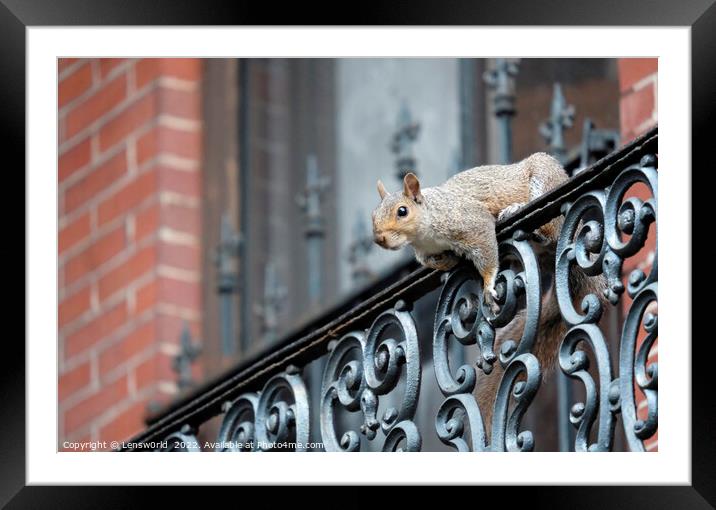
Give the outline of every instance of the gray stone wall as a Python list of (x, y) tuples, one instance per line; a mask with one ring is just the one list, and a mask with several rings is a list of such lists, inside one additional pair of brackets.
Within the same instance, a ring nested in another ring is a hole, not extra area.
[[(341, 59), (336, 61), (336, 172), (338, 239), (338, 254), (346, 260), (358, 215), (362, 215), (370, 229), (370, 212), (379, 202), (376, 186), (377, 179), (382, 179), (388, 189), (394, 191), (403, 186), (396, 176), (395, 159), (389, 148), (391, 138), (396, 129), (398, 113), (402, 103), (406, 104), (422, 128), (413, 149), (418, 164), (416, 170), (425, 186), (440, 184), (453, 171), (460, 148), (459, 123), (459, 96), (458, 65), (456, 59)], [(411, 257), (410, 248), (400, 252), (389, 252), (375, 247), (369, 257), (369, 265), (378, 274), (406, 257)], [(351, 267), (345, 263), (339, 265), (339, 290), (345, 293), (352, 288)]]

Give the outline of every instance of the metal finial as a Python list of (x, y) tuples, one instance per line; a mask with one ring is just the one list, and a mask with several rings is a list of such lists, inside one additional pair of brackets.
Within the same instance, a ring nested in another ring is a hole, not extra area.
[(518, 61), (498, 57), (495, 61), (495, 67), (483, 74), (483, 78), (486, 83), (493, 91), (493, 108), (500, 125), (500, 163), (510, 163), (512, 156), (512, 143), (511, 120), (516, 113), (515, 106), (515, 78), (520, 70)]
[(326, 176), (321, 176), (318, 169), (317, 158), (313, 153), (307, 157), (306, 188), (295, 198), (299, 206), (305, 213), (307, 221), (307, 226), (306, 233), (307, 237), (316, 236), (322, 236), (324, 232), (322, 222), (321, 199), (322, 194), (328, 187), (330, 183), (330, 178)]
[(512, 116), (515, 112), (514, 106), (515, 94), (515, 78), (519, 72), (519, 62), (517, 61), (504, 58), (497, 58), (493, 69), (486, 71), (483, 75), (483, 79), (490, 88), (494, 90), (494, 99), (495, 115), (500, 116), (507, 115)]
[(312, 154), (307, 157), (306, 187), (303, 193), (296, 197), (298, 205), (305, 212), (306, 224), (305, 236), (307, 241), (308, 259), (309, 298), (312, 306), (316, 306), (321, 301), (322, 289), (321, 274), (323, 270), (322, 265), (322, 241), (325, 234), (321, 206), (321, 196), (331, 183), (329, 177), (320, 175), (317, 162), (316, 156)]
[(199, 343), (192, 342), (191, 333), (188, 325), (185, 321), (180, 336), (180, 352), (173, 359), (172, 367), (174, 371), (178, 376), (177, 384), (180, 390), (184, 390), (193, 386), (194, 382), (192, 375), (192, 366), (194, 361), (202, 351)]
[(420, 131), (420, 125), (417, 121), (413, 120), (412, 114), (406, 102), (402, 102), (398, 115), (396, 129), (392, 136), (390, 145), (391, 151), (396, 157), (396, 175), (398, 179), (402, 181), (405, 175), (409, 172), (416, 173), (417, 162), (413, 152), (413, 145), (417, 139)]
[(579, 167), (574, 170), (574, 174), (578, 173), (593, 162), (615, 150), (619, 146), (620, 138), (619, 132), (615, 130), (605, 129), (597, 129), (595, 124), (590, 118), (586, 118), (583, 123), (582, 138), (580, 145), (580, 154)]
[(217, 270), (218, 275), (217, 282), (217, 291), (220, 293), (234, 293), (237, 289), (237, 274), (235, 262), (238, 258), (241, 241), (241, 236), (234, 229), (227, 213), (223, 213), (221, 221), (219, 243), (215, 251), (214, 260)]
[(371, 279), (374, 275), (367, 262), (367, 258), (374, 246), (373, 240), (365, 221), (365, 215), (359, 210), (353, 227), (352, 240), (349, 246), (348, 260), (351, 266), (351, 277), (356, 284), (361, 284)]
[(234, 230), (227, 213), (222, 216), (220, 231), (220, 239), (214, 255), (214, 260), (217, 270), (217, 291), (219, 295), (220, 307), (219, 316), (221, 327), (221, 338), (222, 352), (226, 355), (234, 355), (236, 348), (236, 342), (234, 338), (234, 296), (238, 291), (238, 275), (237, 264), (241, 242), (241, 236)]
[(261, 328), (264, 342), (271, 342), (276, 339), (279, 325), (278, 317), (287, 297), (287, 289), (280, 282), (279, 277), (273, 262), (270, 262), (265, 265), (264, 290), (262, 304), (257, 306), (255, 310), (257, 314), (262, 318)]
[(574, 106), (568, 104), (562, 92), (560, 83), (554, 83), (553, 96), (551, 106), (550, 117), (539, 126), (540, 133), (545, 139), (548, 145), (548, 151), (562, 163), (565, 164), (566, 152), (566, 146), (564, 138), (564, 130), (573, 126), (575, 111)]

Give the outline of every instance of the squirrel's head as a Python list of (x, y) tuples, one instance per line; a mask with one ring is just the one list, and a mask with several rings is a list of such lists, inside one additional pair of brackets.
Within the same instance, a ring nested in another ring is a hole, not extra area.
[(382, 203), (372, 212), (372, 217), (374, 240), (381, 247), (392, 250), (396, 250), (413, 241), (417, 235), (423, 199), (418, 178), (412, 173), (408, 173), (404, 178), (404, 186), (402, 191), (388, 193), (380, 179), (377, 184)]

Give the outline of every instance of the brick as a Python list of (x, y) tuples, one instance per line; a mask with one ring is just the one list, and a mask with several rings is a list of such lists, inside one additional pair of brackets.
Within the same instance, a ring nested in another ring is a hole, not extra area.
[(190, 58), (165, 58), (160, 60), (160, 68), (163, 76), (169, 76), (185, 80), (195, 81), (200, 79), (201, 73), (202, 59)]
[(648, 407), (639, 408), (639, 403), (646, 400), (644, 396), (639, 389), (635, 389), (636, 400), (637, 407), (636, 418), (642, 420), (646, 420), (648, 416)]
[(84, 64), (59, 82), (58, 89), (58, 107), (61, 108), (87, 91), (91, 88), (93, 82), (92, 71), (90, 64)]
[(60, 73), (71, 66), (71, 65), (80, 60), (77, 58), (58, 58), (58, 73)]
[(199, 247), (180, 244), (174, 244), (166, 242), (162, 242), (159, 247), (161, 264), (177, 268), (189, 270), (199, 270), (201, 262), (201, 253)]
[(58, 231), (58, 253), (60, 254), (84, 240), (89, 236), (91, 227), (90, 220), (90, 212), (86, 212), (79, 216)]
[(100, 300), (104, 300), (108, 297), (124, 287), (129, 283), (153, 269), (156, 264), (156, 248), (153, 246), (148, 246), (138, 251), (127, 260), (101, 278), (99, 281), (99, 294)]
[(140, 166), (147, 161), (154, 158), (158, 155), (157, 142), (157, 131), (156, 127), (153, 127), (144, 133), (137, 139), (136, 150), (137, 165)]
[(178, 193), (191, 198), (200, 198), (201, 194), (201, 188), (200, 173), (197, 171), (178, 170), (167, 166), (161, 165), (156, 169), (162, 190)]
[(112, 195), (100, 203), (98, 207), (98, 225), (101, 226), (111, 221), (128, 212), (137, 206), (143, 201), (157, 192), (157, 175), (153, 172), (145, 172), (118, 190)]
[(201, 156), (201, 138), (200, 133), (184, 131), (163, 126), (159, 126), (157, 134), (157, 148), (159, 153), (167, 153), (189, 159), (199, 160)]
[(196, 282), (188, 282), (168, 277), (161, 277), (159, 280), (159, 302), (197, 311), (200, 310), (200, 285)]
[(140, 89), (149, 83), (161, 76), (173, 77), (185, 80), (195, 81), (199, 79), (201, 72), (201, 63), (200, 59), (163, 58), (165, 59), (142, 59), (135, 64), (137, 87)]
[(99, 58), (100, 74), (102, 79), (106, 78), (112, 71), (122, 64), (128, 60), (125, 58)]
[(146, 426), (144, 421), (147, 413), (148, 400), (142, 400), (135, 403), (115, 417), (112, 421), (100, 428), (99, 437), (100, 441), (122, 441), (130, 438), (142, 430)]
[[(160, 313), (156, 306), (161, 302), (199, 309), (201, 298), (201, 285), (155, 274), (157, 266), (197, 271), (201, 264), (201, 247), (176, 245), (154, 238), (160, 227), (200, 231), (200, 210), (160, 202), (160, 191), (201, 199), (200, 171), (172, 168), (172, 164), (155, 161), (157, 154), (170, 154), (199, 162), (202, 149), (201, 131), (189, 132), (180, 123), (172, 124), (171, 118), (201, 121), (201, 98), (198, 89), (202, 66), (200, 59), (91, 59), (77, 63), (58, 61), (58, 69), (64, 69), (62, 81), (66, 86), (78, 71), (90, 71), (88, 88), (68, 101), (60, 113), (59, 137), (75, 144), (58, 156), (61, 213), (72, 212), (72, 222), (62, 221), (63, 229), (59, 231), (58, 251), (67, 250), (62, 257), (60, 285), (82, 286), (82, 275), (93, 274), (91, 292), (99, 297), (99, 311), (89, 308), (61, 330), (63, 357), (72, 359), (75, 369), (60, 376), (59, 401), (72, 394), (74, 399), (94, 389), (87, 351), (93, 349), (102, 378), (100, 389), (69, 409), (61, 403), (62, 436), (72, 438), (94, 435), (93, 439), (114, 440), (124, 439), (141, 430), (148, 399), (169, 401), (175, 395), (158, 390), (157, 381), (176, 381), (171, 355), (154, 351), (156, 342), (178, 343), (184, 320), (167, 311)], [(94, 150), (99, 149), (100, 155), (119, 149), (122, 156), (114, 155), (101, 166), (96, 165)], [(126, 156), (133, 143), (139, 170), (136, 175)], [(133, 96), (127, 85), (127, 73), (131, 72), (137, 86)], [(200, 331), (199, 320), (188, 321), (195, 339)], [(141, 395), (131, 394), (134, 388), (148, 397), (146, 401), (135, 400)], [(185, 91), (186, 82), (197, 83), (195, 91)], [(93, 237), (93, 228), (99, 228), (103, 236)], [(184, 83), (160, 80), (164, 77), (176, 78)], [(92, 130), (92, 141), (81, 134)], [(170, 118), (159, 125), (160, 114)], [(118, 376), (122, 382), (107, 382)], [(134, 228), (125, 228), (129, 220)]]
[(137, 289), (135, 296), (135, 304), (134, 315), (140, 315), (144, 312), (154, 307), (157, 304), (158, 288), (157, 280), (153, 279)]
[(201, 228), (201, 214), (199, 208), (175, 204), (162, 204), (162, 225), (174, 230), (199, 236)]
[(138, 242), (149, 236), (156, 234), (158, 232), (160, 224), (160, 205), (156, 202), (146, 207), (137, 213), (135, 217), (135, 222), (134, 241)]
[(160, 125), (154, 127), (149, 131), (141, 136), (137, 142), (137, 161), (139, 165), (161, 154), (170, 154), (184, 158), (198, 160), (201, 156), (201, 136), (199, 132), (184, 131)]
[(135, 367), (134, 374), (135, 387), (137, 391), (140, 391), (147, 387), (151, 386), (157, 382), (157, 373), (156, 366), (158, 354), (144, 361)]
[(69, 213), (86, 204), (99, 193), (107, 188), (126, 174), (127, 168), (127, 164), (126, 151), (123, 150), (101, 165), (94, 169), (66, 190), (64, 197), (64, 212)]
[(648, 76), (658, 71), (658, 58), (622, 58), (618, 60), (618, 64), (620, 88), (622, 92), (626, 92), (636, 83)]
[(123, 301), (111, 309), (96, 317), (72, 334), (67, 336), (65, 347), (65, 358), (68, 359), (80, 353), (108, 336), (125, 323), (127, 318), (126, 303)]
[(157, 352), (154, 356), (138, 365), (135, 369), (135, 383), (137, 391), (141, 391), (143, 389), (153, 385), (160, 381), (175, 381), (177, 376), (173, 369), (173, 358), (164, 353)]
[(85, 138), (71, 148), (60, 154), (58, 160), (58, 181), (61, 183), (78, 170), (90, 163), (91, 157), (91, 146), (89, 138)]
[(121, 377), (112, 383), (105, 386), (86, 399), (78, 403), (66, 411), (65, 416), (65, 433), (75, 430), (101, 415), (111, 407), (117, 404), (128, 396), (127, 375)]
[(655, 101), (654, 88), (651, 84), (637, 91), (633, 92), (623, 97), (620, 101), (620, 109), (621, 131), (623, 133), (630, 131), (636, 131), (639, 126), (651, 118), (655, 108)]
[(201, 107), (200, 95), (192, 91), (178, 90), (166, 87), (160, 87), (158, 93), (159, 110), (161, 113), (185, 119), (195, 120), (199, 120), (201, 115), (200, 111)]
[(58, 143), (61, 145), (67, 139), (66, 134), (65, 121), (66, 115), (58, 115)]
[[(656, 228), (655, 224), (650, 225), (646, 240), (643, 247), (633, 256), (626, 259), (623, 264), (622, 273), (628, 278), (629, 275), (633, 270), (638, 268), (648, 275), (649, 271), (651, 268), (651, 263), (647, 263), (650, 256), (650, 251), (655, 253), (656, 247)], [(624, 238), (626, 241), (626, 236)]]
[(126, 237), (124, 225), (121, 225), (96, 240), (84, 250), (73, 257), (66, 262), (64, 267), (65, 275), (65, 284), (70, 285), (82, 277), (86, 275), (90, 274), (103, 264), (121, 252), (126, 246)]
[(139, 326), (120, 339), (115, 343), (100, 352), (99, 361), (99, 371), (101, 377), (110, 372), (116, 369), (129, 360), (151, 346), (154, 342), (156, 337), (155, 332), (155, 324), (153, 320), (149, 320)]
[(157, 334), (160, 341), (179, 345), (179, 339), (185, 324), (188, 324), (190, 329), (192, 338), (195, 339), (199, 337), (199, 324), (195, 321), (188, 321), (182, 318), (164, 313), (159, 313), (157, 320)]
[(90, 361), (87, 361), (66, 372), (59, 375), (58, 382), (58, 397), (60, 401), (62, 401), (79, 390), (88, 386), (91, 380), (91, 374)]
[(61, 328), (88, 310), (89, 310), (91, 305), (90, 290), (88, 285), (77, 291), (73, 294), (61, 300), (58, 307), (58, 325)]
[(131, 104), (123, 111), (102, 127), (99, 132), (100, 150), (104, 151), (125, 139), (131, 133), (136, 130), (156, 116), (156, 103), (154, 94), (150, 94), (145, 95)]
[(135, 76), (137, 88), (140, 89), (157, 78), (160, 74), (159, 63), (159, 59), (142, 59), (135, 63)]
[(121, 103), (125, 98), (127, 93), (126, 86), (126, 76), (120, 75), (101, 87), (100, 89), (68, 112), (66, 122), (66, 136), (70, 138), (88, 127)]

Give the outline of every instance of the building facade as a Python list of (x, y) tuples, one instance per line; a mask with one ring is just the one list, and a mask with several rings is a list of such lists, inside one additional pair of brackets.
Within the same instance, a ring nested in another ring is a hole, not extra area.
[[(257, 60), (189, 59), (63, 59), (58, 62), (58, 230), (59, 444), (67, 440), (122, 440), (137, 433), (176, 398), (261, 352), (333, 307), (407, 265), (410, 255), (372, 249), (369, 214), (377, 202), (375, 180), (382, 178), (389, 189), (397, 188), (406, 165), (432, 186), (464, 168), (499, 161), (503, 152), (495, 86), (483, 78), (499, 67), (499, 59), (275, 59)], [(558, 151), (572, 174), (612, 149), (605, 135), (602, 148), (585, 145), (586, 130), (618, 131), (618, 147), (656, 126), (657, 68), (655, 59), (522, 59), (512, 92), (510, 160), (517, 160), (539, 150)], [(624, 275), (639, 267), (648, 273), (655, 248), (654, 243), (629, 260)], [(569, 117), (561, 144), (538, 126)], [(555, 413), (555, 399), (540, 404), (539, 413)], [(307, 378), (320, 381), (322, 367), (318, 363)], [(424, 422), (434, 420), (434, 412), (426, 408)], [(558, 93), (567, 99), (556, 111)], [(656, 449), (656, 436), (645, 446)], [(548, 448), (557, 449), (555, 433)]]

